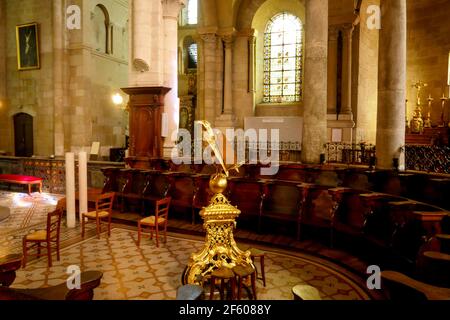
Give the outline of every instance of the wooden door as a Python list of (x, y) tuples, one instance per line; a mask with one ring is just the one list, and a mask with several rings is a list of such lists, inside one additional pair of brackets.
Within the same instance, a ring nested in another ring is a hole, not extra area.
[(23, 113), (19, 113), (14, 116), (14, 118), (15, 156), (20, 157), (31, 157), (33, 154), (34, 145), (33, 126), (33, 116)]

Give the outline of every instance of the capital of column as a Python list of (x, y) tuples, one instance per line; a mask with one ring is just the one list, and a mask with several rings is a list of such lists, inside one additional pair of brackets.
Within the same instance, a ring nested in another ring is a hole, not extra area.
[(224, 44), (226, 49), (231, 49), (233, 45), (234, 41), (234, 35), (222, 35), (221, 38)]
[(343, 32), (344, 39), (350, 38), (352, 35), (353, 31), (355, 27), (353, 24), (354, 23), (345, 23), (340, 26), (340, 28)]
[(337, 41), (338, 35), (340, 30), (339, 26), (335, 25), (330, 25), (328, 31), (329, 37), (329, 41)]
[(163, 16), (164, 19), (174, 19), (178, 21), (178, 18), (181, 8), (185, 6), (185, 1), (187, 0), (162, 0)]
[(199, 37), (206, 43), (212, 44), (216, 42), (217, 37), (215, 33), (206, 33), (202, 34), (199, 34)]
[(236, 32), (233, 28), (229, 30), (220, 30), (218, 34), (224, 43), (225, 44), (225, 48), (227, 49), (231, 48), (235, 39), (236, 33)]

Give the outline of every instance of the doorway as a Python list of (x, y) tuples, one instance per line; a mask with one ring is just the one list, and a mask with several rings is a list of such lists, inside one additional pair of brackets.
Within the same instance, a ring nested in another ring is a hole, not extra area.
[(34, 148), (33, 140), (34, 142), (33, 129), (33, 118), (31, 115), (24, 113), (19, 113), (14, 116), (14, 124), (15, 156), (20, 157), (32, 157)]

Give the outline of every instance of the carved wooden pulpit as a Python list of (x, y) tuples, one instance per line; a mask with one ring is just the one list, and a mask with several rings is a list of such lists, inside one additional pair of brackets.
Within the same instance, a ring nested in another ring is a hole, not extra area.
[(150, 164), (152, 159), (161, 159), (163, 156), (163, 139), (161, 135), (162, 120), (161, 120), (164, 109), (164, 101), (165, 95), (172, 89), (164, 87), (133, 87), (129, 88), (122, 88), (123, 91), (130, 96), (129, 101), (129, 128), (130, 132), (129, 145), (129, 156), (126, 160), (127, 164), (133, 168), (150, 169)]

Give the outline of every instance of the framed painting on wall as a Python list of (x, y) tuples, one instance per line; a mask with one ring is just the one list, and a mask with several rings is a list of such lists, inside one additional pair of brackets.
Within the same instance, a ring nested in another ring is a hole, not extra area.
[(17, 48), (18, 70), (25, 70), (40, 69), (39, 45), (38, 28), (38, 23), (30, 23), (16, 26), (16, 38)]

